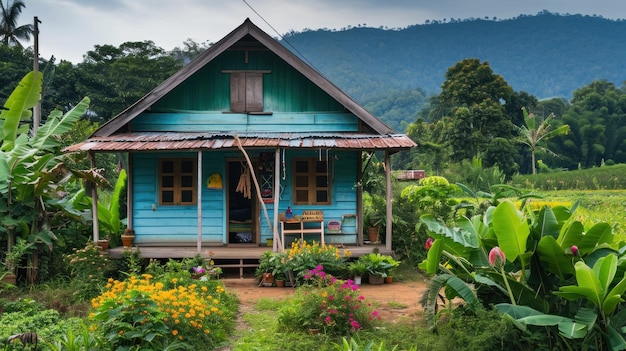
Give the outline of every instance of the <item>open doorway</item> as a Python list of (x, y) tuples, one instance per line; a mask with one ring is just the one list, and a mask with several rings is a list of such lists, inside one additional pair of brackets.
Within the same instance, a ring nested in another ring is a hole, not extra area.
[(257, 244), (255, 216), (255, 201), (251, 200), (255, 197), (254, 185), (250, 177), (252, 176), (249, 171), (246, 163), (242, 160), (230, 160), (228, 163), (228, 176), (227, 181), (228, 185), (228, 197), (227, 201), (228, 205), (227, 219), (228, 227), (228, 244)]

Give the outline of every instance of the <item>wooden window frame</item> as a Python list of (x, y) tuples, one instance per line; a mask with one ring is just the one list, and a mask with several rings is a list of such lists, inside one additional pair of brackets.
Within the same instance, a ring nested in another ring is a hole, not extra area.
[[(158, 191), (159, 205), (166, 206), (187, 206), (196, 205), (197, 189), (197, 159), (193, 158), (164, 158), (159, 159), (158, 170)], [(165, 202), (163, 199), (163, 192), (168, 190), (173, 192), (173, 202)], [(163, 177), (170, 175), (173, 177), (172, 187), (167, 187), (163, 185)], [(192, 162), (192, 168), (191, 172), (182, 172), (182, 162)], [(163, 167), (164, 162), (173, 162), (173, 172), (164, 172)], [(182, 196), (183, 191), (191, 191), (191, 201), (183, 203)], [(183, 186), (182, 181), (182, 176), (191, 176), (191, 186)]]
[[(331, 176), (329, 166), (326, 160), (320, 161), (316, 158), (298, 158), (293, 160), (293, 182), (292, 180), (293, 188), (292, 200), (294, 205), (328, 205), (332, 204), (332, 185), (330, 180)], [(317, 191), (326, 191), (327, 201), (321, 202), (317, 201)], [(306, 172), (298, 172), (298, 162), (303, 162), (305, 161), (308, 163)], [(318, 186), (317, 181), (319, 176), (326, 177), (326, 186)], [(299, 186), (298, 177), (307, 177), (307, 186)], [(304, 191), (307, 193), (307, 201), (298, 200), (298, 194)], [(326, 164), (326, 170), (319, 172), (317, 167), (318, 163)]]

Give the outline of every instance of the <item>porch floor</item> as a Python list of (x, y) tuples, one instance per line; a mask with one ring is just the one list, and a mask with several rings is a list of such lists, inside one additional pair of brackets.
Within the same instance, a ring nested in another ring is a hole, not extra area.
[[(231, 245), (227, 246), (213, 246), (203, 247), (199, 253), (196, 246), (170, 246), (166, 247), (158, 246), (133, 246), (131, 250), (138, 250), (141, 258), (164, 259), (173, 258), (171, 259), (190, 258), (199, 254), (205, 257), (212, 257), (216, 266), (223, 268), (238, 268), (240, 278), (244, 278), (244, 269), (248, 268), (252, 269), (258, 267), (260, 257), (264, 252), (273, 250), (271, 247), (254, 245)], [(372, 252), (375, 248), (382, 254), (392, 255), (392, 251), (386, 249), (384, 244), (366, 244), (361, 246), (351, 245), (338, 246), (340, 250), (349, 250), (351, 253), (351, 257), (359, 257)], [(129, 250), (129, 248), (119, 247), (106, 250), (112, 258), (119, 258), (124, 250)]]

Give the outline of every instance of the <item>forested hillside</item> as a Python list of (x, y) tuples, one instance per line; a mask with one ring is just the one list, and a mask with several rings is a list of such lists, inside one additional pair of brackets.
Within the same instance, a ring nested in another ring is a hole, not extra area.
[(299, 54), (360, 103), (366, 104), (392, 91), (420, 88), (429, 94), (438, 94), (447, 69), (466, 57), (488, 62), (496, 74), (501, 75), (514, 90), (527, 92), (541, 99), (556, 96), (571, 99), (573, 91), (598, 79), (606, 79), (620, 87), (626, 78), (626, 20), (615, 21), (597, 17), (577, 15), (562, 15), (543, 12), (537, 15), (523, 15), (507, 20), (481, 19), (453, 20), (449, 22), (432, 22), (399, 30), (359, 27), (338, 31), (325, 29), (291, 33), (285, 37), (284, 44)]

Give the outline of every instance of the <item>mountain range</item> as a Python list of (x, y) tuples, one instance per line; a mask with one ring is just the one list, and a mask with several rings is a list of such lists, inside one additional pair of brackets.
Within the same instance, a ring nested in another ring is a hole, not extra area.
[(524, 91), (539, 98), (561, 97), (571, 99), (575, 90), (599, 79), (607, 80), (621, 87), (626, 77), (626, 20), (612, 20), (597, 16), (561, 14), (543, 11), (535, 15), (524, 15), (504, 20), (493, 18), (435, 21), (399, 29), (375, 28), (361, 26), (338, 30), (322, 29), (288, 33), (280, 39), (283, 44), (313, 66), (362, 105), (393, 92), (420, 89), (427, 94), (439, 94), (447, 69), (465, 58), (476, 58), (483, 62), (488, 62), (494, 73), (501, 75), (515, 91)]

